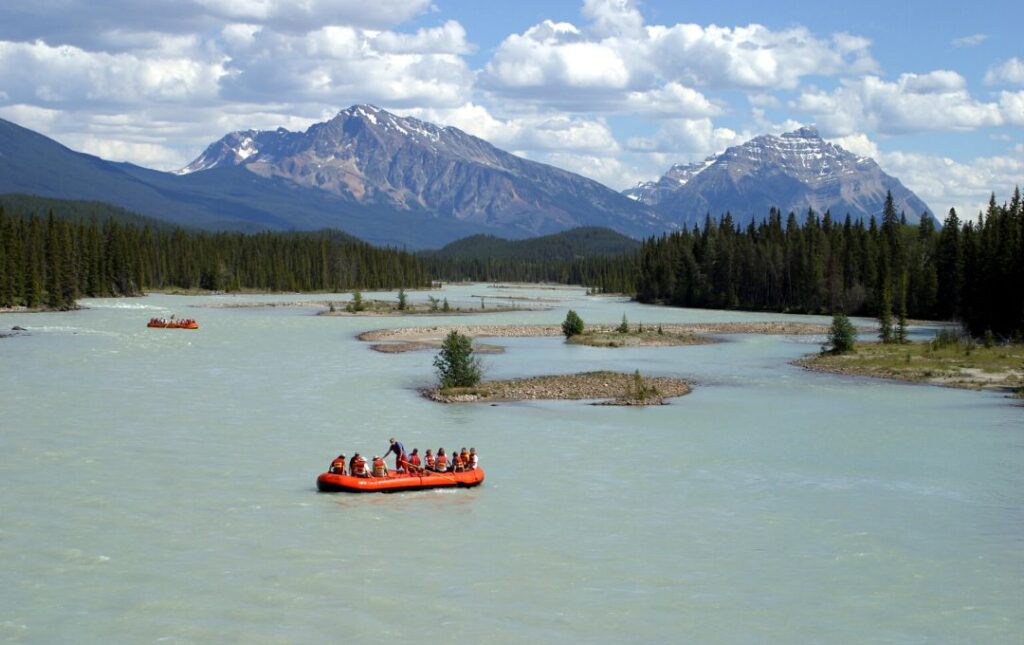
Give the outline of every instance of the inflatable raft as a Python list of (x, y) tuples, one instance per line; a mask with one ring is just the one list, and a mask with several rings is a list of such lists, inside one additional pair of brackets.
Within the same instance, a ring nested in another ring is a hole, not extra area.
[(484, 471), (479, 468), (458, 472), (448, 472), (444, 473), (426, 472), (421, 475), (410, 475), (390, 470), (387, 477), (356, 477), (349, 475), (341, 475), (328, 472), (321, 474), (317, 479), (317, 489), (322, 492), (394, 492), (437, 488), (472, 487), (479, 485), (484, 479)]
[(152, 319), (148, 322), (147, 327), (154, 328), (192, 329), (198, 329), (199, 327), (198, 323), (193, 320), (181, 320), (183, 321), (173, 320)]

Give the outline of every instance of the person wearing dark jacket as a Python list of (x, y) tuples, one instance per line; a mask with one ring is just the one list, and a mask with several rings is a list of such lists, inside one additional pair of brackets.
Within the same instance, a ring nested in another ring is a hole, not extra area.
[(389, 454), (394, 453), (396, 460), (396, 471), (400, 473), (404, 473), (406, 469), (406, 464), (407, 458), (404, 445), (393, 438), (389, 438), (390, 446), (387, 452), (385, 452), (382, 458), (386, 458)]

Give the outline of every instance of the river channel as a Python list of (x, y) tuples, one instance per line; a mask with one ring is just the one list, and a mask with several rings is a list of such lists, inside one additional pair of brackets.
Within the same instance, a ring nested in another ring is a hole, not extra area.
[[(788, 643), (1019, 643), (1024, 633), (1024, 408), (1001, 395), (808, 372), (788, 363), (819, 348), (822, 337), (732, 335), (710, 345), (621, 349), (567, 345), (559, 338), (492, 339), (507, 351), (483, 357), (488, 377), (501, 378), (603, 369), (682, 376), (695, 382), (694, 392), (665, 406), (641, 408), (596, 407), (580, 401), (445, 405), (424, 400), (416, 390), (433, 381), (432, 351), (381, 355), (354, 337), (381, 327), (476, 323), (559, 323), (571, 307), (589, 323), (737, 321), (780, 320), (828, 322), (817, 317), (661, 308), (584, 294), (583, 289), (503, 288), (478, 283), (429, 292), (458, 306), (505, 304), (511, 296), (550, 309), (449, 317), (316, 317), (316, 307), (206, 308), (210, 303), (322, 301), (323, 295), (179, 296), (85, 300), (81, 312), (0, 315), (0, 331), (18, 324), (29, 331), (0, 340), (0, 640), (49, 643), (179, 642)], [(316, 493), (315, 478), (338, 453), (382, 454), (392, 435), (412, 449), (476, 447), (488, 477), (479, 489), (361, 496)], [(146, 329), (148, 318), (174, 314), (199, 320), (199, 331)], [(427, 292), (410, 292), (411, 301), (426, 301)]]

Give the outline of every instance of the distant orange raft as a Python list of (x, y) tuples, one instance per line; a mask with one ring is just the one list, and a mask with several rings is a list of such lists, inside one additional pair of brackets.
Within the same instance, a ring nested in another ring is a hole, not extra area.
[(198, 329), (199, 327), (198, 323), (193, 320), (182, 320), (184, 321), (172, 320), (152, 319), (148, 322), (147, 327), (154, 328), (192, 329)]
[(484, 471), (479, 468), (458, 472), (448, 472), (444, 473), (426, 472), (421, 475), (410, 475), (390, 470), (387, 477), (356, 477), (349, 475), (341, 475), (328, 472), (321, 474), (317, 479), (317, 489), (322, 492), (351, 492), (355, 493), (372, 492), (394, 492), (438, 488), (466, 488), (478, 486), (484, 479)]

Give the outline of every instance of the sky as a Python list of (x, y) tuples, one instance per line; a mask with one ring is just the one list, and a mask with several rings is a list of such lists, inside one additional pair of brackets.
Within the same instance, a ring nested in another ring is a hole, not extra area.
[(953, 206), (965, 217), (982, 210), (993, 190), (1001, 202), (1024, 180), (1024, 3), (1013, 1), (942, 2), (859, 0), (855, 2), (610, 0), (97, 0), (19, 0), (0, 3), (0, 117), (43, 133), (76, 150), (163, 170), (180, 169), (227, 132), (245, 129), (303, 129), (357, 103), (370, 103), (401, 114), (460, 128), (514, 153), (583, 174), (619, 190), (659, 176), (672, 164), (699, 160), (756, 136), (813, 124), (829, 140), (873, 159), (919, 195), (941, 217)]

